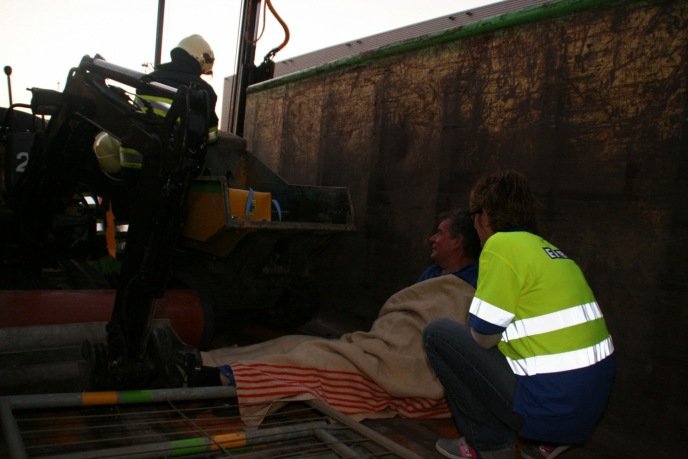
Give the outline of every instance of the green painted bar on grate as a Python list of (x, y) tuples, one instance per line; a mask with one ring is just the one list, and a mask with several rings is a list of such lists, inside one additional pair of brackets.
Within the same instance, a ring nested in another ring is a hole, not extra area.
[(131, 391), (124, 391), (118, 392), (118, 399), (120, 403), (142, 403), (152, 401), (152, 394), (151, 390), (133, 390)]
[(208, 439), (203, 437), (196, 438), (193, 438), (170, 441), (170, 451), (173, 456), (182, 456), (201, 453), (210, 451), (210, 443)]

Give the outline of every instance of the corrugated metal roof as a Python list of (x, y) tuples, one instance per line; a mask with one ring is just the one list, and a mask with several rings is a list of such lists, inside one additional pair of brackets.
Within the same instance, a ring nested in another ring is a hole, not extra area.
[(463, 11), (374, 35), (357, 39), (280, 61), (275, 63), (275, 77), (281, 76), (299, 71), (368, 51), (378, 49), (391, 44), (403, 42), (446, 30), (460, 27), (483, 20), (501, 15), (551, 3), (553, 0), (506, 0), (477, 8)]

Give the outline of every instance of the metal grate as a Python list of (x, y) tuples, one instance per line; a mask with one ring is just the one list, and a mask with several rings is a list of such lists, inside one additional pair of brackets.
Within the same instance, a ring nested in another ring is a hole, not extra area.
[(387, 438), (316, 401), (290, 403), (265, 419), (259, 427), (247, 427), (240, 418), (233, 388), (170, 389), (147, 391), (69, 394), (41, 394), (25, 396), (0, 397), (0, 407), (5, 441), (0, 447), (0, 457), (33, 458), (172, 457), (290, 458), (420, 458), (416, 454), (399, 446)]

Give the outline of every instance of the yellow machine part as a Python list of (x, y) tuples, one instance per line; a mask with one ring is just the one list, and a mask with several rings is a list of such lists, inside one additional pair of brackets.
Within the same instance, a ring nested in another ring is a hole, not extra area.
[[(191, 187), (187, 202), (187, 217), (183, 233), (185, 237), (198, 241), (205, 242), (234, 222), (241, 221), (271, 221), (271, 193), (204, 185), (199, 183), (194, 183)], [(252, 200), (247, 205), (248, 199)]]

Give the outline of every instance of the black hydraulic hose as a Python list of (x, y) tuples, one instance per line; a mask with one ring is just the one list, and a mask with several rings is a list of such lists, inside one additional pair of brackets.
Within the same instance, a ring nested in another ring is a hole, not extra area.
[(12, 94), (11, 81), (10, 76), (12, 72), (12, 68), (9, 66), (5, 66), (4, 69), (4, 73), (6, 74), (7, 78), (8, 89), (9, 101), (9, 106), (12, 106), (13, 102), (12, 101)]

